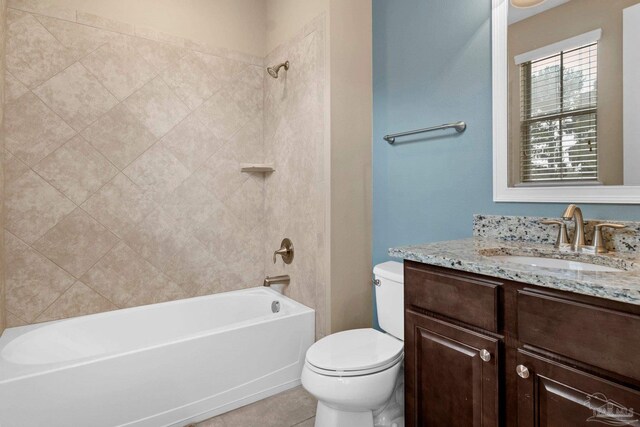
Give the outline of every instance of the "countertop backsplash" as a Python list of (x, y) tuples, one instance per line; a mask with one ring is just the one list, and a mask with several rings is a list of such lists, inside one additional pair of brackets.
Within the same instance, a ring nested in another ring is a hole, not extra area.
[[(554, 244), (558, 234), (558, 226), (540, 224), (543, 219), (561, 219), (557, 217), (552, 218), (542, 217), (516, 216), (487, 215), (476, 214), (473, 219), (473, 236), (504, 240), (514, 242), (546, 243)], [(587, 242), (592, 242), (594, 226), (599, 223), (612, 222), (624, 225), (628, 228), (618, 230), (604, 229), (603, 233), (609, 250), (617, 252), (640, 252), (640, 222), (614, 220), (585, 220), (585, 230)], [(566, 221), (570, 237), (573, 235), (574, 221)]]

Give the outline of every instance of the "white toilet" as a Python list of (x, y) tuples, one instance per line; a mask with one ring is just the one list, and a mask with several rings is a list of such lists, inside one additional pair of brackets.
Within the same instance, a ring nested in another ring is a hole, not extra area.
[(375, 285), (378, 320), (381, 327), (387, 333), (372, 329), (357, 329), (332, 334), (318, 341), (308, 349), (302, 375), (302, 383), (305, 389), (318, 399), (315, 427), (364, 427), (383, 426), (404, 427), (403, 342), (404, 338), (403, 275), (403, 263), (385, 262), (374, 267)]

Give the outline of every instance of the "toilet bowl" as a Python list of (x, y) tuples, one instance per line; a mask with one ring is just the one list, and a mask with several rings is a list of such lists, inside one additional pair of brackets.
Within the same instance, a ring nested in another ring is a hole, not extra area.
[(377, 309), (380, 326), (385, 332), (369, 328), (349, 330), (333, 334), (323, 338), (311, 346), (307, 352), (302, 374), (302, 383), (306, 390), (318, 399), (315, 427), (404, 427), (403, 338), (403, 267), (401, 263), (388, 262), (375, 267)]

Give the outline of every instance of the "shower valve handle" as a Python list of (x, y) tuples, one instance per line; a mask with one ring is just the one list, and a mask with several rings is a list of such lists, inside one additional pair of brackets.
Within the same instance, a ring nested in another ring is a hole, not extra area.
[(289, 264), (293, 261), (294, 255), (294, 250), (293, 245), (290, 239), (286, 238), (282, 240), (280, 249), (276, 250), (273, 255), (273, 262), (275, 265), (277, 256), (281, 256), (285, 264)]

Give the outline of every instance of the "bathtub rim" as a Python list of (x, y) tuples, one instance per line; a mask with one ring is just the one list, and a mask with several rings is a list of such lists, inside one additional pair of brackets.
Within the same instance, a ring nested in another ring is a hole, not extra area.
[(19, 364), (8, 361), (0, 356), (0, 368), (4, 367), (8, 368), (6, 373), (0, 372), (0, 386), (16, 381), (98, 362), (148, 351), (169, 345), (177, 345), (181, 343), (210, 336), (225, 331), (233, 331), (260, 323), (270, 323), (302, 315), (313, 313), (315, 318), (315, 310), (287, 296), (267, 287), (260, 286), (244, 289), (170, 301), (120, 309), (69, 318), (10, 328), (6, 329), (0, 337), (0, 353), (13, 340), (32, 331), (63, 322), (78, 322), (89, 317), (94, 318), (108, 317), (116, 312), (125, 312), (144, 311), (162, 306), (175, 305), (197, 299), (211, 299), (222, 295), (250, 293), (260, 291), (286, 300), (294, 306), (293, 312), (274, 317), (261, 316), (222, 327), (210, 329), (196, 333), (186, 335), (177, 339), (162, 342), (125, 351), (112, 352), (65, 361), (39, 364)]

